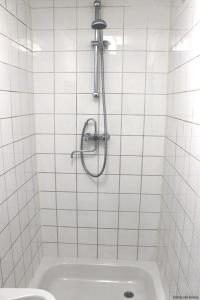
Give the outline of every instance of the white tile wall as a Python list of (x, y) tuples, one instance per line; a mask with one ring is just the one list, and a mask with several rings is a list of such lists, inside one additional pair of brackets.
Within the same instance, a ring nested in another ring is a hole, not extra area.
[[(103, 5), (102, 15), (108, 23), (108, 28), (104, 31), (105, 37), (110, 43), (109, 48), (105, 53), (106, 94), (108, 111), (108, 125), (110, 134), (108, 164), (105, 174), (96, 181), (84, 174), (79, 158), (71, 160), (69, 153), (79, 148), (82, 126), (86, 119), (91, 116), (98, 118), (101, 106), (92, 96), (93, 86), (93, 53), (89, 43), (95, 38), (90, 24), (94, 17), (93, 1), (59, 1), (38, 1), (32, 0), (33, 33), (35, 108), (37, 155), (39, 177), (40, 199), (42, 210), (43, 237), (44, 251), (46, 255), (131, 259), (155, 259), (162, 179), (162, 159), (164, 152), (166, 83), (167, 83), (169, 16), (170, 9), (168, 1), (102, 1)], [(87, 165), (97, 171), (97, 158), (87, 158)], [(100, 129), (102, 126), (102, 120), (100, 116)], [(102, 163), (102, 155), (98, 160)]]
[(35, 270), (39, 263), (41, 248), (40, 228), (38, 194), (36, 162), (35, 151), (33, 90), (32, 69), (32, 54), (31, 9), (29, 1), (18, 0), (14, 1), (0, 1), (0, 109), (0, 271), (1, 275), (0, 284), (1, 287), (23, 287), (27, 285)]
[(199, 219), (200, 187), (200, 173), (199, 148), (200, 134), (199, 93), (200, 86), (199, 79), (199, 56), (200, 52), (199, 43), (199, 36), (200, 32), (199, 25), (200, 18), (199, 1), (172, 1), (170, 32), (170, 44), (169, 79), (167, 109), (167, 119), (165, 149), (164, 177), (162, 209), (161, 218), (160, 243), (158, 260), (166, 288), (167, 299), (172, 299), (175, 295), (182, 298), (187, 297), (200, 298), (200, 293), (199, 283), (200, 277), (200, 259), (199, 255), (200, 251)]

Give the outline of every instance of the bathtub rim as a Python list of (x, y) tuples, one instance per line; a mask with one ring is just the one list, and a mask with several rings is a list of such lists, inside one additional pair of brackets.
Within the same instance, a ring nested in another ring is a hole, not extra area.
[(139, 261), (117, 260), (95, 259), (74, 258), (62, 257), (43, 257), (38, 268), (37, 269), (34, 276), (27, 287), (32, 288), (38, 288), (42, 278), (46, 271), (52, 267), (63, 265), (77, 265), (77, 264), (81, 265), (100, 266), (123, 267), (127, 267), (138, 268), (142, 270), (148, 274), (152, 279), (157, 299), (155, 300), (166, 300), (163, 285), (160, 274), (156, 262), (150, 261)]

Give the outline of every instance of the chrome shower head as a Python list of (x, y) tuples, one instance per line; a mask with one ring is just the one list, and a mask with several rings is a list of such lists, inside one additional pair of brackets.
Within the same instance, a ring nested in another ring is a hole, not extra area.
[(93, 21), (92, 24), (92, 28), (96, 30), (101, 30), (106, 28), (107, 27), (107, 23), (103, 20), (101, 19), (97, 19)]

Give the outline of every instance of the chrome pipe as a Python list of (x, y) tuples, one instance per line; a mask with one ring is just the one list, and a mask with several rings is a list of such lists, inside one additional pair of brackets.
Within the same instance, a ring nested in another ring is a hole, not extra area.
[(95, 97), (99, 97), (100, 81), (99, 75), (100, 73), (100, 68), (101, 52), (104, 47), (103, 34), (103, 28), (104, 30), (107, 26), (107, 23), (103, 20), (101, 18), (101, 0), (96, 0), (94, 1), (95, 13), (95, 19), (92, 23), (91, 27), (95, 30), (95, 41), (92, 42), (92, 46), (94, 50), (94, 89), (93, 96)]
[[(94, 87), (93, 96), (96, 98), (100, 97), (99, 96), (99, 63), (100, 65), (99, 56), (99, 30), (95, 29), (95, 41), (93, 42), (94, 54)], [(95, 11), (95, 20), (99, 20), (100, 19), (101, 11), (101, 2), (100, 0), (96, 0), (94, 1)]]
[(94, 87), (93, 96), (96, 98), (100, 97), (99, 96), (99, 57), (98, 50), (98, 46), (97, 44), (94, 48)]
[(95, 11), (95, 17), (96, 21), (98, 19), (100, 19), (101, 15), (101, 1), (100, 0), (96, 0), (94, 1)]
[(99, 97), (99, 69), (100, 63), (99, 46), (99, 30), (95, 30), (95, 41), (93, 42), (94, 52), (94, 87), (93, 96), (97, 98)]

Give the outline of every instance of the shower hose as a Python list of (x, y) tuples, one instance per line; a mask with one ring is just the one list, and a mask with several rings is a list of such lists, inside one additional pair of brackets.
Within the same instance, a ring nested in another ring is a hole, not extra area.
[[(84, 152), (80, 152), (80, 156), (82, 165), (86, 173), (92, 177), (96, 178), (100, 177), (103, 173), (105, 169), (107, 160), (108, 144), (107, 122), (106, 104), (105, 89), (104, 67), (104, 49), (102, 37), (100, 43), (99, 49), (100, 47), (101, 56), (100, 54), (101, 60), (101, 71), (102, 91), (102, 103), (103, 111), (104, 131), (104, 157), (103, 164), (101, 170), (97, 173), (95, 174), (89, 171), (86, 165), (84, 156)], [(84, 139), (86, 128), (87, 130), (88, 123), (86, 122), (84, 126), (82, 131), (81, 138), (80, 150), (83, 151), (84, 149)]]

